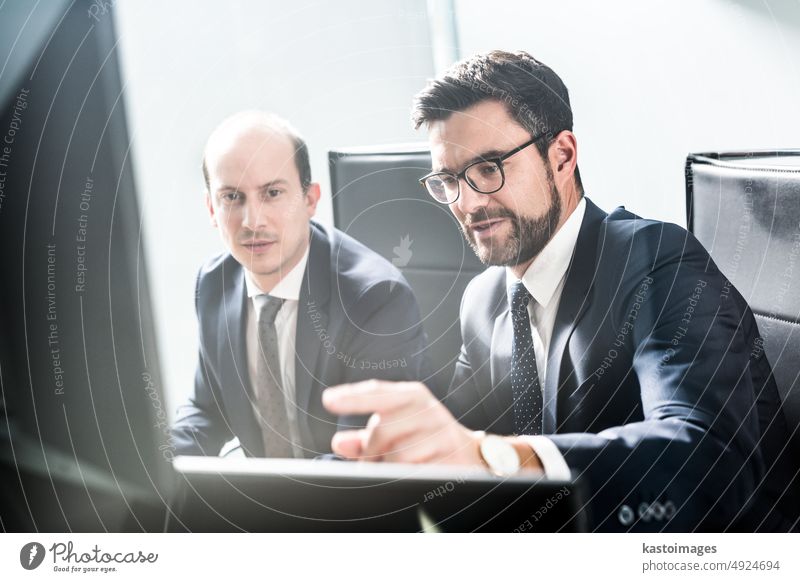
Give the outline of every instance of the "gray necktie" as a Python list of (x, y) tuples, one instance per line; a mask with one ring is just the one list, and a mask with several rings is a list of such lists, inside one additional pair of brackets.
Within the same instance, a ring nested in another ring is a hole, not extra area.
[(257, 374), (255, 392), (266, 457), (293, 457), (289, 424), (282, 385), (282, 379), (277, 335), (274, 320), (284, 300), (263, 294), (259, 299), (261, 303), (258, 325), (259, 356), (257, 362)]

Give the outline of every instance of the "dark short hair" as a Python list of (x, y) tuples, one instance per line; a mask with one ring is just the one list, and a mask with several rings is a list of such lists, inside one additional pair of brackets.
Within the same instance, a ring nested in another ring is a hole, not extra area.
[[(462, 111), (483, 101), (494, 100), (504, 104), (510, 116), (529, 132), (532, 137), (545, 133), (547, 137), (536, 142), (537, 150), (546, 162), (549, 147), (561, 131), (573, 129), (573, 118), (568, 91), (562, 80), (553, 70), (524, 51), (508, 52), (495, 50), (487, 53), (478, 54), (456, 63), (439, 78), (431, 80), (427, 85), (414, 99), (412, 118), (416, 129), (422, 125), (449, 118), (452, 113)], [(583, 192), (579, 171), (577, 165), (574, 173), (579, 192)]]
[[(294, 159), (303, 192), (306, 192), (312, 181), (311, 169), (309, 153), (307, 145), (304, 139), (294, 127), (283, 119), (275, 115), (262, 112), (242, 112), (241, 114), (261, 115), (266, 123), (272, 128), (289, 138), (294, 149)], [(210, 189), (210, 180), (206, 160), (204, 155), (202, 162), (202, 171), (205, 183), (207, 189)]]

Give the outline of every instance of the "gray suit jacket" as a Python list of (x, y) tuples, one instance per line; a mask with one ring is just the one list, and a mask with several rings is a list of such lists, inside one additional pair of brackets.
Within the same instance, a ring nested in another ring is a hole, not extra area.
[[(312, 221), (310, 251), (299, 300), (296, 332), (295, 385), (301, 441), (308, 458), (330, 453), (331, 438), (337, 429), (364, 425), (365, 418), (335, 418), (322, 406), (321, 393), (328, 386), (374, 378), (393, 380), (422, 380), (424, 351), (426, 343), (416, 299), (402, 274), (386, 260), (337, 229), (327, 230)], [(177, 454), (216, 455), (226, 441), (237, 435), (248, 456), (262, 456), (264, 452), (261, 434), (253, 409), (253, 389), (249, 381), (245, 343), (246, 290), (242, 266), (226, 252), (202, 266), (197, 278), (196, 307), (200, 332), (200, 351), (193, 393), (187, 403), (180, 408), (172, 432)]]

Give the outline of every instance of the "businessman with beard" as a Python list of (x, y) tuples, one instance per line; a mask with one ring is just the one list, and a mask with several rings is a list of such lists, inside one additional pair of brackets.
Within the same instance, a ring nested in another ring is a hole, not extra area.
[(440, 402), (423, 383), (364, 382), (327, 389), (322, 400), (334, 414), (373, 414), (367, 428), (336, 433), (332, 449), (351, 459), (482, 466), (503, 477), (522, 471), (543, 471), (549, 478), (579, 477), (588, 484), (592, 529), (608, 531), (789, 530), (797, 518), (796, 493), (787, 489), (794, 468), (780, 455), (789, 437), (778, 394), (752, 312), (695, 238), (682, 227), (639, 217), (621, 207), (606, 214), (586, 196), (578, 168), (578, 150), (567, 89), (554, 71), (527, 54), (496, 51), (462, 60), (417, 95), (413, 115), (417, 127), (427, 127), (434, 171), (420, 180), (436, 201), (449, 206), (478, 257), (490, 267), (470, 283), (461, 301), (462, 346), (450, 390)]

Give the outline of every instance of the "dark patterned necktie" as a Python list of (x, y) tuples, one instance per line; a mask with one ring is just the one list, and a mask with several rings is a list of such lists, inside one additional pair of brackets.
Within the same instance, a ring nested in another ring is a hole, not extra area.
[(528, 304), (532, 297), (521, 281), (517, 281), (512, 288), (511, 297), (511, 312), (513, 331), (511, 378), (515, 433), (521, 435), (533, 435), (542, 433), (542, 421), (543, 401), (533, 343), (530, 320), (528, 312)]
[(266, 457), (293, 457), (293, 452), (288, 418), (283, 390), (277, 334), (275, 326), (275, 318), (284, 300), (267, 295), (263, 295), (258, 297), (261, 302), (258, 321), (258, 355), (255, 394)]

